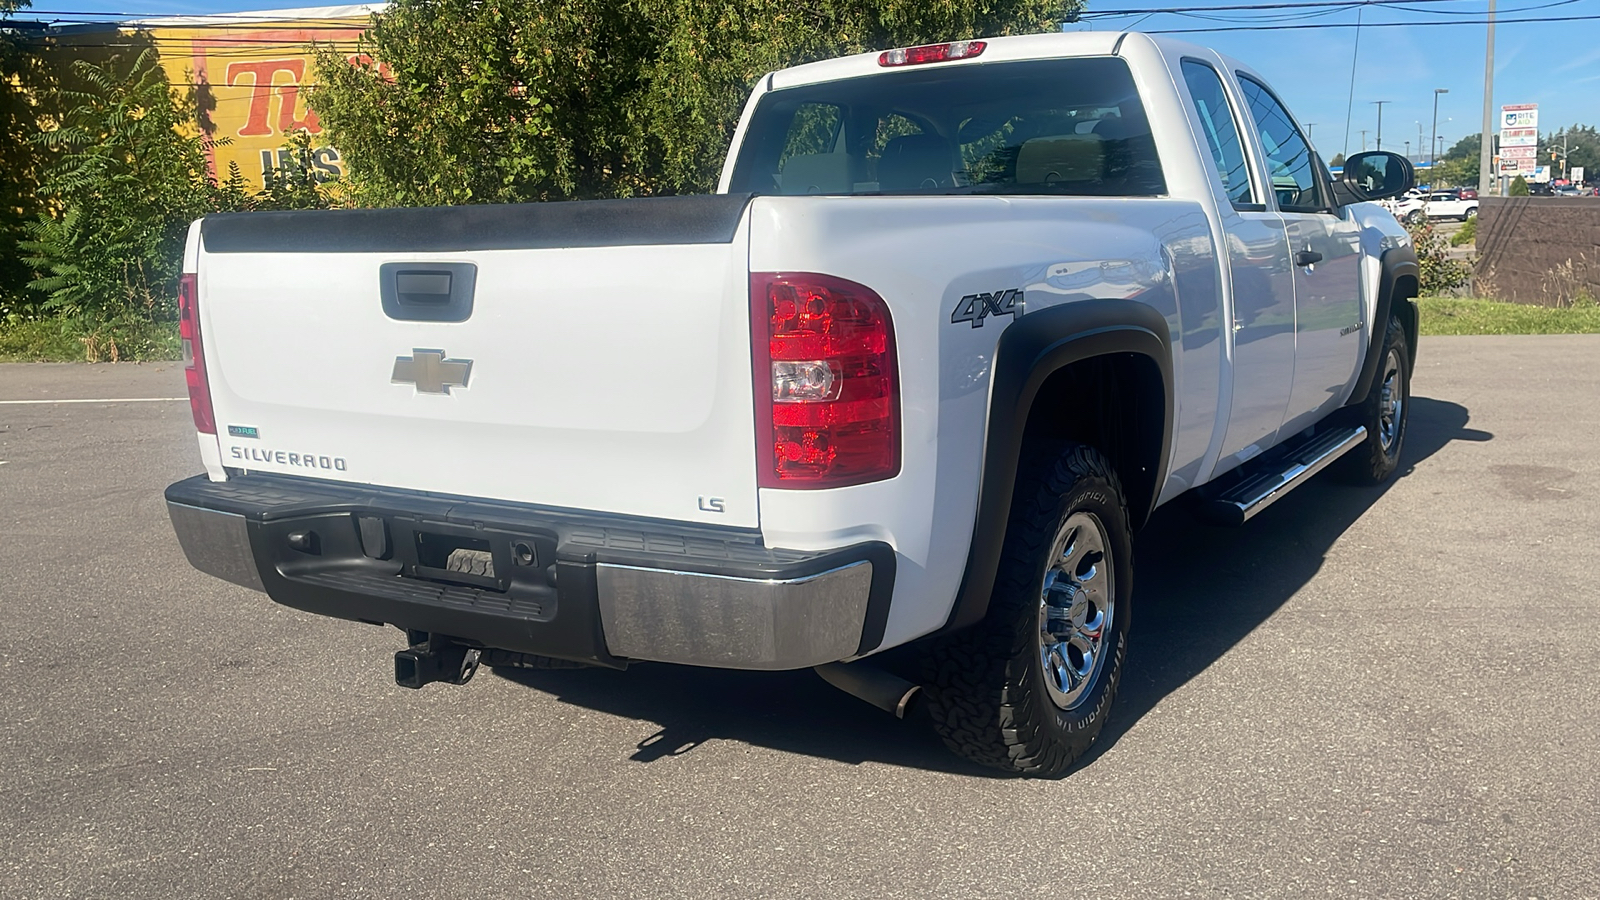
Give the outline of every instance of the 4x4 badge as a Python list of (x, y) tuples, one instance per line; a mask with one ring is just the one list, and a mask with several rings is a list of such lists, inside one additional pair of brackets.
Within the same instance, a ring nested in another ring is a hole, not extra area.
[(413, 349), (413, 356), (396, 357), (392, 375), (392, 384), (412, 384), (420, 393), (449, 394), (451, 387), (467, 387), (473, 360), (446, 359), (443, 350)]
[(1019, 289), (1008, 289), (991, 293), (975, 293), (962, 297), (952, 312), (950, 320), (952, 324), (970, 322), (972, 328), (978, 328), (983, 326), (985, 318), (991, 315), (1011, 315), (1015, 321), (1024, 311), (1024, 291)]

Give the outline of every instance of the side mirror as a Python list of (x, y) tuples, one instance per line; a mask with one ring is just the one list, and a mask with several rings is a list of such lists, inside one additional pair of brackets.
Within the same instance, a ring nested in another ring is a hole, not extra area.
[(1371, 151), (1354, 154), (1347, 158), (1339, 182), (1340, 194), (1350, 194), (1351, 202), (1374, 201), (1400, 196), (1413, 187), (1415, 182), (1414, 166), (1404, 156), (1386, 151)]

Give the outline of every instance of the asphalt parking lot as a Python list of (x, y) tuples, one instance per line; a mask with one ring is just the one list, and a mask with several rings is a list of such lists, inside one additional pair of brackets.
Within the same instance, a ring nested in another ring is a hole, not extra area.
[[(162, 488), (200, 470), (186, 402), (0, 403), (0, 897), (823, 897), (1314, 897), (1547, 898), (1600, 895), (1600, 336), (1424, 338), (1402, 476), (1385, 489), (1358, 490), (1315, 480), (1237, 531), (1205, 527), (1169, 509), (1140, 538), (1132, 655), (1113, 724), (1089, 762), (1057, 782), (998, 778), (950, 757), (923, 723), (897, 721), (803, 673), (751, 674), (641, 665), (629, 670), (482, 674), (468, 686), (405, 691), (390, 680), (398, 632), (301, 614), (189, 569), (165, 519)], [(0, 401), (183, 397), (176, 365), (138, 366), (0, 366)]]

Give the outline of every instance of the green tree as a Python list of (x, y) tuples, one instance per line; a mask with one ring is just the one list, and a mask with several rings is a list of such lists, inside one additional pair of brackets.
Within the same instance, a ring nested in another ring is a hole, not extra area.
[(1341, 168), (1345, 165), (1346, 159), (1345, 155), (1341, 152), (1335, 154), (1328, 164), (1332, 168)]
[(202, 139), (184, 113), (151, 49), (146, 49), (127, 64), (115, 59), (102, 65), (82, 60), (73, 63), (72, 73), (83, 80), (85, 89), (62, 92), (69, 108), (59, 123), (31, 139), (60, 153), (45, 175), (41, 194), (52, 209), (29, 225), (30, 238), (22, 243), (27, 262), (41, 274), (29, 286), (44, 295), (43, 308), (77, 321), (94, 345), (104, 346), (110, 358), (161, 352), (160, 342), (150, 337), (151, 324), (173, 322), (184, 235), (188, 221), (218, 208), (223, 197), (212, 186), (207, 174)]
[(569, 199), (703, 192), (712, 189), (749, 87), (764, 73), (788, 65), (869, 49), (999, 34), (1052, 30), (1081, 7), (1081, 0), (994, 0), (929, 4), (915, 0), (822, 0), (807, 4), (766, 0), (399, 0), (375, 17), (354, 60), (333, 50), (322, 53), (311, 101), (347, 162), (354, 201), (372, 205), (412, 205)]
[[(1564, 149), (1566, 154), (1567, 172), (1570, 173), (1572, 167), (1584, 167), (1586, 180), (1595, 181), (1600, 172), (1600, 135), (1594, 126), (1575, 124), (1543, 136), (1540, 147), (1540, 163), (1551, 165), (1552, 177), (1559, 177), (1562, 173), (1560, 156)], [(1552, 160), (1550, 151), (1555, 151), (1557, 159)]]
[(29, 5), (27, 0), (0, 0), (0, 315), (8, 308), (31, 305), (24, 290), (33, 273), (23, 261), (17, 243), (26, 237), (26, 227), (41, 211), (37, 184), (46, 151), (28, 140), (38, 129), (40, 98), (50, 96), (52, 70), (41, 57), (42, 43), (35, 32), (21, 28), (19, 23), (10, 20), (14, 12)]
[(1481, 134), (1473, 133), (1467, 135), (1456, 142), (1440, 159), (1445, 160), (1479, 160), (1481, 143)]
[(1429, 181), (1436, 186), (1476, 186), (1479, 181), (1479, 149), (1481, 145), (1481, 134), (1469, 134), (1458, 141), (1436, 161)]
[(1523, 176), (1519, 174), (1511, 182), (1509, 186), (1508, 195), (1512, 197), (1523, 197), (1530, 196), (1530, 190), (1527, 182)]

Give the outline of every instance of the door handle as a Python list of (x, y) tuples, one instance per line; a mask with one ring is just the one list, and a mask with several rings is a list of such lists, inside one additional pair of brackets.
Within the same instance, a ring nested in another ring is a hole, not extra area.
[(412, 263), (390, 262), (379, 266), (380, 296), (383, 311), (389, 318), (400, 321), (465, 322), (472, 314), (474, 298), (476, 266), (471, 263)]
[(1323, 260), (1323, 255), (1319, 252), (1309, 249), (1296, 252), (1294, 255), (1294, 262), (1296, 266), (1303, 267), (1310, 266)]

